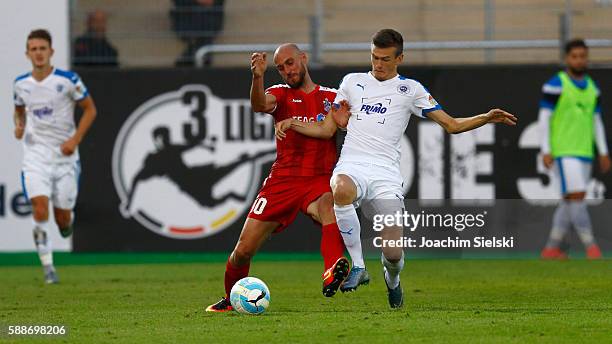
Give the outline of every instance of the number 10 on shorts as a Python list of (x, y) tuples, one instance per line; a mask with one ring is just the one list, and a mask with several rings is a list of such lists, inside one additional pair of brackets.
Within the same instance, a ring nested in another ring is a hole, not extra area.
[(257, 215), (263, 214), (262, 213), (267, 203), (267, 199), (263, 197), (255, 199), (255, 200), (251, 209), (251, 213), (252, 212)]

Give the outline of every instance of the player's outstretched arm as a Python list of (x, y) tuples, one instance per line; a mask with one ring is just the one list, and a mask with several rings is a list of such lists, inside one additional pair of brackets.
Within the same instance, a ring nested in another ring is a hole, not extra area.
[(302, 122), (292, 118), (286, 119), (275, 124), (275, 133), (278, 140), (283, 140), (286, 136), (286, 131), (292, 129), (301, 134), (315, 138), (328, 139), (332, 138), (336, 131), (339, 125), (336, 121), (341, 121), (344, 127), (350, 115), (349, 109), (350, 107), (347, 101), (341, 101), (338, 107), (332, 106), (331, 110), (322, 122)]
[(80, 120), (75, 133), (72, 137), (62, 144), (61, 148), (62, 154), (67, 155), (73, 154), (77, 147), (81, 142), (90, 128), (94, 121), (97, 115), (97, 110), (94, 102), (92, 96), (88, 96), (81, 101), (77, 103), (81, 108), (83, 110), (83, 114)]
[(455, 134), (460, 133), (475, 129), (489, 123), (502, 123), (513, 126), (516, 125), (517, 118), (513, 115), (501, 109), (493, 109), (488, 112), (471, 117), (463, 118), (454, 118), (449, 115), (443, 110), (435, 110), (428, 113), (428, 117), (429, 117), (443, 127), (448, 132), (446, 133)]
[(15, 106), (14, 115), (14, 122), (15, 126), (14, 133), (15, 137), (19, 140), (21, 140), (23, 136), (25, 129), (26, 121), (25, 110), (25, 106)]
[(275, 95), (265, 94), (264, 85), (264, 74), (267, 67), (266, 56), (266, 52), (261, 53), (253, 53), (251, 59), (252, 82), (251, 86), (250, 95), (251, 107), (254, 112), (259, 112), (270, 113), (276, 108), (276, 100)]

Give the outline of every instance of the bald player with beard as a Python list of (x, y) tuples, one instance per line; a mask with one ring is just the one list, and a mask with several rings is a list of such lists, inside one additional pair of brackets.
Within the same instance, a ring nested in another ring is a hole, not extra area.
[[(324, 259), (323, 294), (328, 297), (333, 296), (349, 273), (350, 264), (344, 256), (344, 245), (334, 216), (333, 203), (329, 181), (336, 162), (336, 144), (334, 138), (311, 138), (293, 131), (277, 140), (277, 157), (250, 210), (237, 243), (226, 264), (225, 279), (225, 295), (221, 300), (206, 308), (207, 312), (224, 312), (232, 310), (229, 295), (232, 287), (239, 280), (248, 276), (251, 260), (265, 240), (273, 234), (283, 230), (294, 221), (299, 211), (310, 217), (322, 226), (321, 253)], [(252, 82), (250, 96), (253, 111), (268, 113), (274, 117), (275, 123), (290, 118), (304, 122), (320, 122), (336, 126), (334, 118), (348, 120), (348, 104), (341, 104), (336, 110), (332, 106), (337, 91), (315, 84), (309, 75), (307, 55), (294, 44), (289, 43), (278, 46), (274, 55), (274, 65), (286, 84), (274, 85), (264, 90), (264, 74), (267, 67), (266, 53), (253, 53), (251, 60)]]

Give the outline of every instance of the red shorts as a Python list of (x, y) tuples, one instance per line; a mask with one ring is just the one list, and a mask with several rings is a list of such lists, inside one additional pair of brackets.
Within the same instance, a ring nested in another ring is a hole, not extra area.
[(303, 177), (268, 177), (265, 181), (257, 196), (247, 217), (263, 221), (271, 221), (278, 222), (282, 225), (274, 232), (279, 232), (283, 230), (294, 221), (299, 211), (307, 215), (307, 207), (325, 193), (331, 192), (330, 183), (331, 175), (319, 175), (321, 176)]

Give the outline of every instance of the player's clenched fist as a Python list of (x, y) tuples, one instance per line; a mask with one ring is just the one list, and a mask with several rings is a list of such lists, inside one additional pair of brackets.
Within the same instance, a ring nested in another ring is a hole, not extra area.
[(266, 53), (264, 52), (262, 53), (253, 53), (251, 59), (251, 70), (254, 77), (262, 77), (267, 67), (266, 57)]
[(554, 158), (549, 154), (544, 154), (542, 157), (543, 162), (544, 166), (548, 169), (552, 168), (554, 163)]
[(73, 137), (63, 143), (60, 148), (61, 152), (66, 156), (68, 156), (72, 155), (75, 151), (78, 145), (77, 140)]

